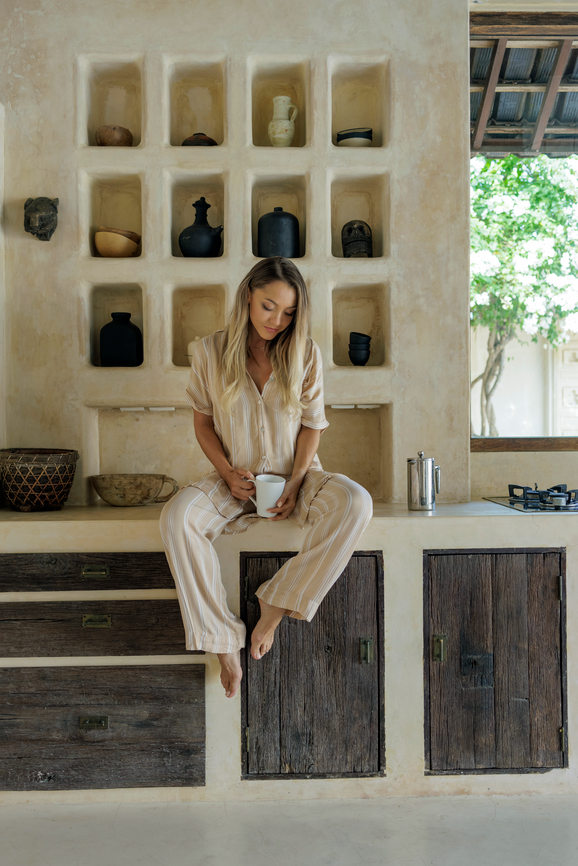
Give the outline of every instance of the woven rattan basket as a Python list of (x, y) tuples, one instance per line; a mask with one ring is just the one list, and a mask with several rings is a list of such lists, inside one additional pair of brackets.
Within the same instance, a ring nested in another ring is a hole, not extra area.
[(15, 449), (0, 449), (0, 482), (4, 496), (11, 507), (19, 511), (24, 512), (61, 509), (67, 499), (73, 482), (76, 465), (79, 455), (77, 451), (61, 449)]

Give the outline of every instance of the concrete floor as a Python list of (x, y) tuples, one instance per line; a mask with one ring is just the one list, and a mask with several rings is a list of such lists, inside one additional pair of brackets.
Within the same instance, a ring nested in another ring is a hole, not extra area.
[(334, 866), (496, 866), (578, 866), (578, 797), (487, 797), (396, 798), (379, 800), (284, 801), (260, 803), (193, 803), (56, 806), (0, 806), (0, 866), (161, 866)]

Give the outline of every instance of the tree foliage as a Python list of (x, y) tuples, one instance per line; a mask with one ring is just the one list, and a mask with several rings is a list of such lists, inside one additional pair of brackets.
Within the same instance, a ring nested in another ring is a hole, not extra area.
[(492, 161), (479, 156), (472, 160), (471, 238), (472, 246), (470, 313), (472, 326), (485, 326), (489, 329), (488, 354), (485, 370), (472, 384), (482, 381), (481, 407), (483, 436), (489, 421), (490, 435), (498, 435), (491, 399), (501, 377), (505, 361), (505, 347), (515, 337), (524, 342), (524, 333), (536, 342), (540, 334), (554, 347), (562, 341), (567, 330), (578, 331), (578, 157), (553, 161), (542, 155), (526, 159), (512, 155), (502, 159)]

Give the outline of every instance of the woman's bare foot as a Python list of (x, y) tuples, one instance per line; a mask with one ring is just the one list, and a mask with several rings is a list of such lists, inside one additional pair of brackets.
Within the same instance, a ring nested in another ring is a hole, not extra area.
[(228, 653), (217, 653), (221, 668), (220, 680), (225, 690), (226, 698), (234, 697), (240, 684), (242, 677), (242, 670), (240, 664), (240, 651)]
[(254, 659), (258, 660), (271, 649), (273, 644), (275, 631), (287, 610), (270, 605), (259, 598), (259, 602), (261, 611), (261, 616), (251, 636), (251, 654)]

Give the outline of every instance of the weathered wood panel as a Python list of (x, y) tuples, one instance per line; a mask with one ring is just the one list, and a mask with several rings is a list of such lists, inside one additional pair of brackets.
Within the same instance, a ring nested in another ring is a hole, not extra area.
[[(40, 790), (203, 785), (205, 777), (204, 665), (17, 668), (0, 668), (0, 790)], [(79, 719), (85, 716), (107, 717), (108, 728), (85, 730), (79, 727)]]
[[(285, 617), (278, 631), (273, 649), (261, 660), (255, 662), (247, 652), (243, 693), (245, 725), (248, 729), (247, 777), (376, 775), (383, 771), (382, 685), (382, 611), (378, 556), (374, 554), (354, 556), (323, 602), (311, 623)], [(272, 577), (288, 557), (281, 555), (245, 556), (247, 583), (246, 621), (249, 635), (259, 617), (258, 601), (254, 594), (259, 585)], [(374, 664), (360, 664), (360, 642), (364, 636), (374, 640)]]
[(547, 37), (574, 36), (578, 39), (578, 15), (573, 12), (516, 12), (509, 11), (505, 12), (470, 12), (470, 36), (486, 36)]
[[(164, 552), (125, 553), (106, 552), (102, 553), (52, 553), (30, 554), (0, 554), (0, 592), (81, 590), (174, 588), (174, 583)], [(98, 574), (99, 566), (108, 566), (109, 575)], [(86, 566), (91, 567), (92, 573), (82, 573)]]
[[(425, 667), (426, 770), (434, 772), (534, 771), (567, 766), (560, 729), (566, 727), (564, 691), (565, 650), (560, 591), (563, 586), (563, 556), (559, 550), (523, 550), (515, 551), (426, 552), (424, 564), (425, 591), (424, 638), (427, 656)], [(433, 660), (433, 635), (446, 634), (447, 658), (442, 662)]]
[[(184, 630), (178, 602), (174, 600), (154, 600), (142, 601), (93, 601), (0, 603), (0, 657), (133, 655), (178, 654), (186, 652)], [(84, 627), (83, 620), (84, 615), (110, 615), (110, 627)]]

